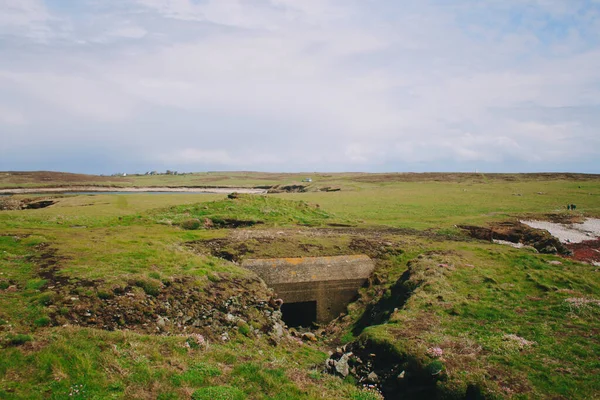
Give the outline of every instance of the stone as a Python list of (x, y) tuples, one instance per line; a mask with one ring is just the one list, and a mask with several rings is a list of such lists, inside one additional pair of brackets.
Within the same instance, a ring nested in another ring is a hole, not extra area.
[(278, 323), (274, 323), (272, 327), (272, 333), (274, 337), (278, 339), (284, 336), (284, 330), (282, 325)]
[(339, 360), (335, 362), (335, 369), (337, 373), (344, 377), (348, 376), (349, 372), (349, 363), (348, 365), (349, 360), (352, 355), (352, 353), (345, 353)]
[(562, 262), (557, 260), (552, 260), (547, 262), (549, 263), (547, 264), (554, 265), (562, 265)]
[(17, 286), (15, 285), (10, 285), (6, 290), (5, 288), (5, 292), (17, 292)]
[(311, 341), (316, 342), (317, 340), (316, 336), (311, 332), (306, 332), (302, 334), (302, 340), (307, 340)]
[(377, 383), (379, 382), (379, 378), (377, 374), (373, 371), (372, 372), (368, 374), (367, 379), (368, 382), (373, 383)]
[(276, 319), (278, 320), (282, 319), (283, 315), (281, 311), (277, 310), (275, 312), (274, 310), (271, 317), (272, 319)]

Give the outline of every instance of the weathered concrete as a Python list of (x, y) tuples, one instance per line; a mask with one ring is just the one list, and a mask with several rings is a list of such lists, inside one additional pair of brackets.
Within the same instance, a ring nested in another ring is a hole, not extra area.
[(357, 292), (374, 270), (374, 263), (367, 255), (352, 255), (350, 256), (289, 258), (267, 259), (248, 259), (243, 262), (242, 266), (255, 272), (271, 287), (275, 290), (285, 303), (293, 303), (316, 302), (316, 322), (325, 323), (337, 317), (340, 313), (345, 311), (346, 306), (356, 296)]

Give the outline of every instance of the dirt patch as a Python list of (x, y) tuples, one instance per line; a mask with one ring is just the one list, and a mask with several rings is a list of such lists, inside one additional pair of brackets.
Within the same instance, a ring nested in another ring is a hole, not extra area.
[[(92, 290), (88, 293), (81, 293), (74, 285), (69, 287), (60, 301), (55, 302), (50, 315), (54, 325), (72, 324), (109, 330), (126, 329), (146, 333), (176, 334), (187, 333), (200, 333), (213, 340), (221, 340), (224, 334), (244, 324), (252, 335), (268, 334), (280, 317), (269, 303), (272, 292), (257, 278), (223, 278), (218, 282), (211, 282), (200, 288), (196, 279), (179, 277), (160, 282), (134, 281), (125, 286), (115, 287), (109, 290)], [(102, 282), (92, 282), (91, 289), (98, 289)]]
[(350, 229), (327, 229), (295, 230), (253, 230), (234, 231), (226, 238), (194, 241), (186, 243), (188, 247), (201, 254), (214, 256), (235, 262), (240, 262), (248, 256), (255, 258), (304, 257), (319, 256), (337, 256), (355, 254), (365, 254), (374, 259), (383, 259), (387, 257), (401, 255), (403, 251), (399, 243), (386, 235), (368, 234)]
[(303, 193), (307, 191), (307, 186), (303, 185), (277, 185), (270, 188), (267, 193)]
[(103, 280), (77, 279), (60, 274), (60, 264), (66, 260), (58, 256), (56, 250), (47, 244), (41, 244), (36, 247), (38, 254), (30, 259), (38, 266), (38, 276), (46, 281), (41, 290), (47, 294), (47, 311), (53, 326), (72, 325), (92, 327), (107, 330), (125, 329), (143, 333), (174, 334), (199, 333), (214, 341), (225, 341), (238, 330), (249, 336), (267, 335), (276, 341), (280, 339), (283, 325), (278, 305), (272, 302), (273, 292), (258, 278), (239, 278), (215, 275), (203, 282), (191, 277), (177, 277), (161, 280), (147, 278), (133, 279), (125, 285), (107, 286)]
[(18, 199), (11, 196), (5, 198), (0, 198), (0, 210), (12, 210), (35, 209), (39, 209), (48, 207), (53, 205), (58, 202), (54, 200), (44, 199), (43, 200), (37, 199)]
[(594, 240), (585, 241), (578, 243), (565, 244), (569, 250), (571, 250), (572, 254), (571, 258), (575, 260), (580, 261), (591, 263), (600, 263), (600, 239), (596, 239)]
[(212, 227), (217, 228), (237, 228), (250, 227), (261, 224), (265, 223), (262, 221), (241, 220), (235, 219), (212, 219)]
[(541, 253), (556, 254), (556, 253), (565, 255), (570, 253), (569, 249), (562, 244), (558, 239), (553, 237), (548, 231), (532, 228), (518, 221), (510, 221), (491, 224), (487, 227), (464, 225), (459, 225), (458, 227), (468, 232), (470, 236), (477, 239), (486, 240), (491, 242), (495, 240), (505, 241), (513, 243), (519, 243), (527, 246), (531, 246)]
[(36, 249), (40, 254), (32, 259), (38, 267), (38, 276), (47, 281), (43, 289), (51, 289), (55, 290), (67, 286), (70, 282), (68, 278), (59, 274), (60, 262), (66, 259), (57, 256), (56, 251), (47, 244), (44, 243), (37, 246)]

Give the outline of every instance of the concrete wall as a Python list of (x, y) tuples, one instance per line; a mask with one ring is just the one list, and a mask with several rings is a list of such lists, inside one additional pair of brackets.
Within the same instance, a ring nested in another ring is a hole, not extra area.
[(243, 262), (242, 266), (255, 272), (287, 303), (317, 301), (317, 322), (322, 323), (328, 322), (344, 311), (347, 305), (356, 295), (358, 290), (373, 272), (374, 263), (367, 255), (352, 255), (350, 256), (291, 258), (268, 259), (248, 259)]

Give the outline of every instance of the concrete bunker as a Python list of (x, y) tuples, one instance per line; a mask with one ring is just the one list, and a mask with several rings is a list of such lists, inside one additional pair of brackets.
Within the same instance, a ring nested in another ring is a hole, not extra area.
[(242, 266), (255, 272), (271, 287), (284, 302), (282, 308), (283, 318), (289, 326), (310, 326), (311, 322), (327, 323), (335, 318), (345, 311), (348, 303), (354, 300), (359, 289), (365, 282), (374, 270), (374, 263), (367, 255), (351, 255), (347, 256), (315, 257), (260, 259), (248, 259), (242, 262)]

